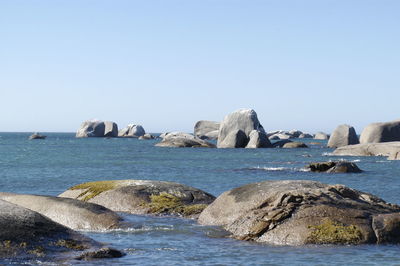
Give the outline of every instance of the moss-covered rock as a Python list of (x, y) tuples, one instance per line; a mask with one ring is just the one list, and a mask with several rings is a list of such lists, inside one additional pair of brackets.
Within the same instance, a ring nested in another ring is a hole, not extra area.
[(362, 238), (362, 231), (355, 225), (347, 225), (327, 219), (326, 221), (319, 225), (313, 226), (308, 226), (312, 230), (310, 235), (307, 240), (308, 243), (313, 244), (357, 244), (361, 242)]

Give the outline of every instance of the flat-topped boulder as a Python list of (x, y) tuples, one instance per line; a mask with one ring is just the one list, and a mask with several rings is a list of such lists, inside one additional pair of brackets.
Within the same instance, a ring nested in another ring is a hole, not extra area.
[(299, 142), (288, 142), (284, 144), (283, 144), (282, 148), (308, 148), (308, 147), (305, 143)]
[(370, 194), (349, 188), (343, 185), (329, 185), (314, 181), (298, 180), (286, 180), (284, 181), (267, 181), (250, 184), (225, 192), (221, 195), (201, 213), (198, 222), (203, 225), (221, 226), (232, 234), (237, 239), (260, 242), (277, 245), (331, 244), (400, 243), (399, 229), (400, 206), (387, 203), (381, 199)]
[(333, 155), (350, 156), (389, 156), (393, 159), (395, 159), (395, 155), (400, 152), (400, 141), (395, 142), (372, 143), (351, 145), (340, 147), (333, 151)]
[(194, 136), (201, 139), (205, 139), (216, 140), (218, 137), (219, 130), (220, 124), (219, 122), (202, 120), (196, 123), (194, 127)]
[(119, 129), (118, 136), (119, 137), (138, 138), (144, 135), (145, 135), (145, 130), (142, 125), (130, 124), (125, 128), (120, 130)]
[[(251, 109), (240, 109), (226, 116), (220, 125), (217, 146), (219, 148), (245, 148), (249, 142), (250, 138), (250, 134), (254, 129), (262, 134), (265, 134), (265, 132), (257, 117), (257, 115), (255, 111)], [(267, 146), (269, 143), (262, 143), (261, 146)]]
[[(39, 259), (42, 261), (53, 261), (53, 262), (76, 258), (87, 252), (95, 252), (105, 247), (104, 245), (97, 242), (66, 227), (49, 219), (41, 214), (6, 201), (0, 200), (0, 258), (15, 259), (17, 263), (22, 261), (26, 262), (30, 260), (35, 261)], [(113, 257), (120, 257), (124, 254), (114, 249)], [(104, 258), (104, 256), (99, 256), (99, 258)]]
[(78, 138), (95, 137), (118, 137), (118, 127), (116, 123), (115, 122), (107, 121), (93, 120), (89, 120), (91, 121), (86, 121), (82, 123), (76, 134), (77, 139)]
[(178, 137), (182, 138), (195, 139), (195, 136), (191, 134), (183, 132), (175, 131), (173, 132), (169, 132), (163, 133), (159, 136), (161, 139), (165, 139)]
[(354, 163), (345, 161), (330, 161), (328, 162), (320, 162), (312, 163), (308, 164), (305, 168), (306, 169), (313, 172), (317, 172), (336, 173), (359, 173), (363, 171)]
[(186, 147), (199, 148), (215, 148), (216, 146), (215, 144), (208, 142), (204, 140), (195, 138), (177, 137), (166, 137), (160, 142), (156, 144), (155, 145), (155, 146), (160, 147), (175, 147), (182, 148)]
[(329, 135), (323, 132), (318, 132), (314, 135), (314, 139), (321, 140), (327, 140), (329, 139)]
[(366, 127), (364, 129), (361, 134), (360, 139), (360, 144), (387, 142), (400, 141), (400, 120), (388, 122), (378, 123), (374, 123), (370, 124)]
[(188, 217), (193, 217), (197, 215), (209, 204), (215, 199), (215, 197), (201, 190), (188, 186), (172, 182), (145, 180), (110, 180), (106, 181), (102, 181), (83, 183), (70, 188), (59, 196), (61, 197), (72, 198), (94, 203), (101, 205), (114, 211), (138, 214), (174, 215)]
[(120, 227), (120, 223), (122, 222), (122, 218), (114, 212), (100, 205), (81, 201), (74, 199), (35, 195), (24, 194), (6, 193), (0, 193), (0, 199), (12, 203), (39, 213), (58, 223), (75, 230), (106, 230)]
[(339, 125), (334, 131), (329, 139), (327, 146), (331, 148), (335, 148), (350, 145), (359, 144), (359, 140), (355, 130), (353, 126), (347, 125)]

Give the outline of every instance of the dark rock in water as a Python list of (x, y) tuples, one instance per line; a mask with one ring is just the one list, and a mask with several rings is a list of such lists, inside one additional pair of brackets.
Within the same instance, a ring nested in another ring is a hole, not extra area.
[(177, 147), (181, 148), (184, 147), (205, 148), (216, 148), (215, 144), (208, 142), (204, 140), (194, 138), (176, 137), (166, 137), (160, 142), (155, 145), (155, 146), (160, 147)]
[(293, 141), (286, 139), (287, 140), (283, 140), (277, 141), (273, 143), (272, 142), (272, 147), (276, 148), (279, 147), (277, 148), (282, 148), (285, 144), (290, 143), (294, 142)]
[(340, 161), (336, 162), (322, 162), (312, 163), (305, 167), (308, 169), (313, 172), (317, 172), (338, 173), (359, 173), (363, 171), (355, 164), (355, 163), (343, 161)]
[(333, 153), (333, 155), (350, 156), (389, 156), (391, 160), (398, 158), (398, 154), (400, 151), (400, 141), (395, 142), (371, 143), (364, 144), (350, 145), (337, 148)]
[(285, 143), (282, 147), (283, 148), (307, 148), (309, 147), (305, 144), (300, 142), (287, 142), (289, 143)]
[(24, 194), (6, 193), (0, 193), (0, 199), (12, 203), (39, 213), (58, 223), (75, 230), (106, 230), (120, 227), (120, 225), (122, 218), (114, 212), (102, 206), (96, 204), (80, 201), (75, 199), (54, 197), (55, 196), (45, 196)]
[(118, 137), (118, 127), (116, 123), (109, 121), (100, 121), (94, 120), (92, 121), (86, 121), (82, 123), (76, 134), (77, 139), (78, 138), (93, 137)]
[(400, 141), (400, 121), (391, 121), (393, 122), (378, 123), (374, 123), (370, 124), (366, 127), (364, 129), (361, 134), (360, 139), (361, 144), (371, 143), (392, 142), (396, 141)]
[(172, 182), (168, 182), (147, 180), (112, 180), (108, 181), (101, 181), (85, 183), (73, 187), (58, 196), (62, 197), (73, 198), (102, 205), (114, 211), (131, 213), (136, 214), (159, 214), (174, 215), (188, 217), (194, 217), (200, 213), (203, 209), (215, 199), (215, 197), (201, 190), (191, 187)]
[[(378, 243), (398, 243), (400, 239), (397, 230), (399, 226), (398, 221), (400, 206), (388, 203), (370, 194), (352, 189), (342, 185), (329, 185), (313, 181), (297, 180), (288, 180), (284, 181), (267, 181), (250, 184), (225, 192), (221, 195), (201, 213), (198, 222), (203, 225), (220, 225), (238, 239), (280, 245), (327, 244), (355, 244)], [(388, 215), (383, 217), (379, 215)]]
[(47, 136), (36, 133), (32, 134), (29, 138), (30, 140), (37, 139), (45, 139)]
[(23, 260), (25, 261), (38, 259), (43, 260), (51, 260), (55, 258), (62, 260), (78, 256), (83, 251), (94, 251), (105, 246), (103, 245), (58, 223), (57, 223), (38, 213), (8, 202), (0, 200), (0, 257), (5, 258)]
[(339, 125), (334, 131), (329, 139), (327, 146), (331, 148), (335, 148), (343, 146), (358, 144), (359, 144), (359, 140), (354, 128), (348, 125)]
[(86, 252), (79, 256), (74, 259), (79, 260), (85, 260), (85, 261), (98, 259), (111, 258), (119, 258), (124, 256), (125, 254), (118, 250), (110, 248), (101, 248), (103, 249), (98, 249), (100, 250)]
[(194, 127), (194, 136), (201, 139), (205, 139), (216, 140), (218, 137), (219, 130), (220, 124), (219, 122), (201, 120), (196, 123)]

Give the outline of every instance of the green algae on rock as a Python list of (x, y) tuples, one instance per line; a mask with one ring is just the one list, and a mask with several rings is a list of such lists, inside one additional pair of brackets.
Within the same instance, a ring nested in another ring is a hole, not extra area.
[(362, 231), (355, 225), (347, 225), (327, 219), (326, 221), (319, 225), (313, 226), (308, 227), (313, 230), (307, 240), (308, 243), (313, 244), (358, 244), (363, 239), (362, 235)]

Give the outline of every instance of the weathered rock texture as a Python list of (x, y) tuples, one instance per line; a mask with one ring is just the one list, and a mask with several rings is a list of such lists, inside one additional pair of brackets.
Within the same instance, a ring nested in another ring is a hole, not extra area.
[(357, 164), (351, 162), (341, 161), (336, 162), (332, 161), (333, 162), (322, 162), (312, 163), (306, 166), (306, 169), (313, 172), (317, 172), (336, 173), (359, 173), (363, 171), (356, 165)]
[(385, 142), (383, 143), (372, 143), (352, 145), (340, 147), (336, 149), (333, 153), (333, 155), (352, 156), (389, 156), (390, 159), (394, 159), (398, 158), (398, 155), (400, 151), (400, 142)]
[(155, 146), (160, 147), (180, 147), (180, 148), (184, 147), (205, 148), (216, 148), (215, 144), (208, 142), (204, 140), (195, 138), (177, 137), (166, 137), (160, 142), (155, 145)]
[(75, 199), (61, 198), (49, 196), (44, 196), (24, 194), (4, 193), (0, 193), (0, 199), (12, 203), (39, 213), (58, 223), (75, 230), (104, 230), (118, 228), (122, 219), (122, 218), (112, 211), (102, 206), (96, 204), (80, 201)]
[[(34, 260), (38, 258), (41, 260), (54, 260), (71, 259), (81, 255), (83, 251), (93, 251), (103, 247), (103, 245), (65, 227), (36, 212), (8, 202), (0, 200), (0, 258), (16, 258), (20, 261)], [(120, 252), (118, 256), (123, 256)]]
[(207, 139), (214, 140), (218, 138), (218, 136), (220, 124), (219, 122), (201, 120), (196, 123), (194, 127), (194, 136), (201, 139)]
[(114, 211), (127, 212), (135, 214), (165, 214), (191, 217), (198, 214), (210, 203), (215, 199), (215, 197), (201, 190), (191, 187), (171, 182), (144, 180), (111, 180), (109, 181), (101, 181), (85, 183), (73, 187), (58, 196), (62, 197), (73, 198), (102, 205)]
[[(202, 212), (198, 220), (201, 225), (218, 225), (231, 232), (233, 237), (244, 240), (249, 240), (280, 245), (327, 244), (348, 244), (381, 243), (385, 242), (396, 243), (400, 241), (398, 232), (400, 224), (395, 222), (400, 218), (400, 206), (389, 204), (370, 194), (362, 192), (340, 185), (328, 185), (313, 181), (289, 180), (291, 181), (267, 181), (250, 184), (225, 192), (220, 196)], [(387, 221), (382, 222), (383, 218), (379, 215), (386, 215)]]
[(125, 137), (138, 138), (144, 135), (145, 135), (145, 131), (142, 125), (129, 124), (127, 127), (119, 131), (118, 134), (119, 137)]
[(86, 121), (82, 123), (76, 134), (77, 139), (78, 138), (93, 137), (117, 137), (118, 135), (118, 127), (116, 123), (109, 121), (100, 121), (95, 120), (91, 121)]
[(378, 123), (374, 123), (370, 124), (366, 127), (364, 129), (361, 134), (360, 139), (360, 144), (387, 142), (400, 141), (400, 121), (391, 121), (393, 122)]
[(352, 126), (346, 125), (339, 125), (334, 131), (329, 139), (327, 146), (331, 148), (335, 148), (350, 145), (359, 144), (359, 140), (355, 130)]
[(268, 148), (273, 146), (267, 137), (267, 135), (263, 132), (255, 130), (254, 130), (250, 132), (249, 137), (249, 141), (246, 146), (246, 148)]
[[(250, 133), (255, 130), (265, 135), (265, 132), (258, 119), (255, 111), (251, 109), (241, 109), (226, 116), (222, 122), (220, 126), (217, 145), (218, 148), (242, 148), (246, 147), (249, 142), (250, 138)], [(260, 146), (268, 146), (268, 143), (261, 143)]]

